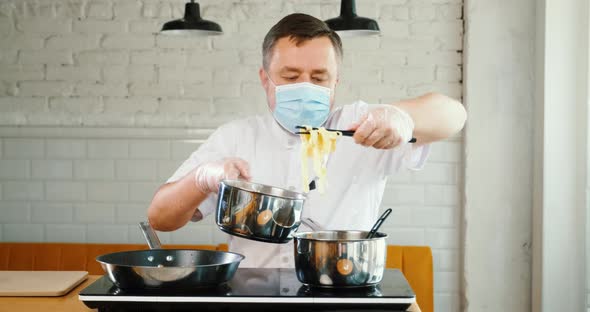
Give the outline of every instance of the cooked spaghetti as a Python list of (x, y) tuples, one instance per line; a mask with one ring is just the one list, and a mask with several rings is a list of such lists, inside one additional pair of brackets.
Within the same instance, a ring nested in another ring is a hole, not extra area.
[(302, 174), (302, 182), (304, 192), (309, 192), (308, 160), (311, 156), (313, 163), (313, 168), (314, 172), (318, 178), (317, 183), (318, 191), (323, 194), (325, 189), (325, 178), (327, 174), (327, 170), (324, 158), (334, 151), (336, 147), (336, 141), (342, 134), (336, 131), (328, 131), (323, 127), (321, 127), (316, 130), (309, 126), (305, 126), (307, 134), (299, 134), (302, 142), (301, 148)]

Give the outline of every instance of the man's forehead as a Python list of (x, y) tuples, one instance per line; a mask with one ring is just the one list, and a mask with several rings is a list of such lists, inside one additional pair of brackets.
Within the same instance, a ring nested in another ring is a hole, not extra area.
[(324, 37), (315, 38), (301, 42), (298, 44), (289, 37), (285, 37), (278, 40), (272, 51), (270, 66), (276, 71), (308, 71), (325, 72), (329, 71), (332, 66), (337, 65), (337, 57), (335, 53), (334, 48), (331, 42), (328, 38)]

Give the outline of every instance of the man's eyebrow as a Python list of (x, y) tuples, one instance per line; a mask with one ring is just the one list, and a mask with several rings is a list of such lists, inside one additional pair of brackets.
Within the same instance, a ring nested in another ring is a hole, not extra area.
[[(298, 73), (304, 72), (299, 68), (295, 67), (285, 66), (280, 71), (280, 73), (287, 73), (291, 72)], [(316, 69), (312, 70), (312, 75), (324, 75), (329, 74), (329, 71), (327, 69), (323, 68), (319, 69)]]
[(294, 67), (292, 67), (286, 66), (282, 68), (280, 72), (294, 72), (301, 73), (302, 71), (301, 69)]
[(312, 74), (327, 74), (328, 72), (328, 70), (326, 69), (314, 69), (316, 70), (312, 70)]

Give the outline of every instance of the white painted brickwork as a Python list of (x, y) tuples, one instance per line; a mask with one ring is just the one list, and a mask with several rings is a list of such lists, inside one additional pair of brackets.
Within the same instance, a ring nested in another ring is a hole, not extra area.
[[(144, 242), (135, 223), (145, 218), (145, 210), (155, 190), (208, 135), (212, 129), (229, 120), (267, 110), (257, 74), (262, 38), (270, 26), (283, 16), (293, 12), (304, 12), (325, 19), (339, 15), (339, 0), (255, 0), (201, 1), (202, 15), (219, 23), (226, 33), (222, 36), (203, 38), (166, 37), (155, 33), (164, 22), (182, 15), (185, 2), (173, 0), (41, 0), (5, 0), (0, 3), (0, 143), (0, 241)], [(345, 57), (336, 102), (347, 103), (359, 99), (372, 103), (391, 102), (434, 90), (458, 98), (462, 97), (462, 0), (373, 0), (356, 2), (358, 14), (378, 19), (383, 36), (366, 38), (343, 38)], [(389, 179), (382, 207), (393, 207), (394, 212), (383, 228), (390, 234), (390, 244), (430, 245), (434, 254), (436, 311), (459, 311), (460, 230), (462, 167), (462, 141), (457, 137), (433, 146), (430, 161), (423, 171), (402, 173)], [(226, 235), (215, 228), (211, 217), (172, 233), (160, 233), (163, 243), (221, 243)]]

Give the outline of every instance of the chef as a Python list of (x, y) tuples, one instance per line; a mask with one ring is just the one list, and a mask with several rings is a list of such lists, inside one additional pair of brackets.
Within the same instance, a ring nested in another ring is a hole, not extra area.
[[(260, 82), (266, 94), (269, 110), (268, 114), (233, 121), (221, 126), (188, 158), (156, 193), (148, 210), (148, 219), (154, 228), (161, 231), (172, 231), (215, 212), (218, 187), (221, 180), (238, 178), (302, 192), (304, 183), (301, 176), (300, 139), (295, 133), (297, 125), (356, 130), (353, 137), (339, 137), (336, 149), (327, 162), (326, 192), (322, 194), (314, 190), (307, 195), (302, 217), (309, 217), (327, 229), (350, 230), (369, 229), (377, 218), (387, 178), (405, 169), (416, 170), (423, 166), (429, 152), (429, 143), (444, 139), (461, 130), (466, 119), (466, 113), (461, 103), (441, 94), (431, 93), (415, 98), (388, 104), (370, 105), (362, 101), (335, 107), (335, 92), (338, 86), (343, 51), (340, 37), (320, 20), (306, 14), (292, 14), (283, 18), (269, 30), (264, 39), (262, 49), (262, 66), (259, 71)], [(229, 250), (246, 256), (240, 267), (294, 267), (292, 244), (271, 244), (229, 236)], [(412, 138), (416, 138), (416, 143), (407, 143)]]

